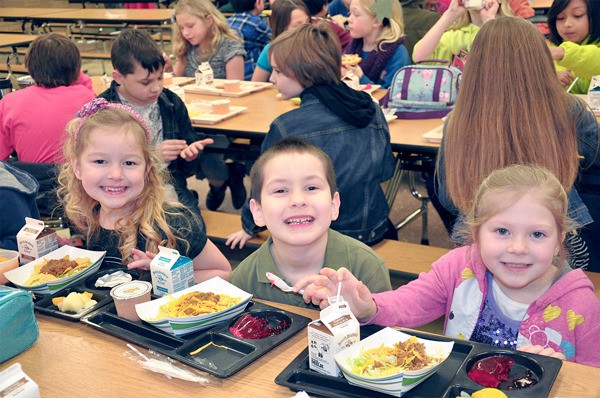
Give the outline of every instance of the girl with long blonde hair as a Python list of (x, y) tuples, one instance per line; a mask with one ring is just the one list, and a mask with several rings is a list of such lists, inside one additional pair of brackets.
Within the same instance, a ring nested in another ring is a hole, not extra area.
[(402, 67), (411, 63), (410, 57), (404, 45), (404, 26), (402, 8), (398, 0), (353, 0), (350, 4), (350, 16), (348, 20), (348, 28), (352, 39), (344, 50), (344, 54), (357, 54), (362, 60), (356, 65), (343, 64), (342, 75), (346, 75), (350, 71), (360, 78), (359, 84), (380, 84), (384, 88), (388, 88), (391, 84), (395, 72)]
[(193, 77), (200, 63), (208, 62), (213, 70), (215, 78), (244, 80), (244, 62), (245, 52), (242, 39), (229, 27), (223, 14), (208, 0), (179, 0), (175, 6), (173, 17), (174, 21), (172, 30), (173, 34), (173, 49), (176, 60), (173, 69), (174, 75), (181, 76)]
[(142, 117), (126, 105), (108, 102), (104, 99), (96, 99), (83, 106), (77, 117), (67, 125), (68, 137), (64, 149), (65, 162), (59, 176), (59, 196), (63, 202), (66, 215), (78, 231), (87, 234), (87, 249), (107, 251), (102, 268), (122, 267), (148, 269), (150, 261), (158, 251), (159, 245), (177, 249), (183, 255), (192, 258), (197, 282), (217, 276), (227, 279), (231, 270), (228, 261), (214, 244), (208, 240), (202, 229), (201, 220), (183, 205), (165, 202), (165, 170), (153, 147), (149, 130)]

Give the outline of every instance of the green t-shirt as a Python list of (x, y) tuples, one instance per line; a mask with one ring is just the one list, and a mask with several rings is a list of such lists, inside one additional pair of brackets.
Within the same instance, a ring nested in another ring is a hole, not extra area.
[[(345, 267), (350, 270), (357, 279), (362, 281), (373, 293), (392, 290), (387, 264), (371, 248), (361, 242), (330, 229), (328, 233), (328, 241), (325, 256), (324, 267), (335, 269)], [(256, 298), (303, 307), (315, 307), (305, 303), (301, 295), (294, 293), (286, 293), (271, 285), (265, 274), (271, 272), (281, 277), (281, 273), (278, 269), (269, 247), (273, 242), (271, 236), (267, 241), (257, 250), (240, 263), (232, 272), (230, 282), (241, 289), (252, 294)]]

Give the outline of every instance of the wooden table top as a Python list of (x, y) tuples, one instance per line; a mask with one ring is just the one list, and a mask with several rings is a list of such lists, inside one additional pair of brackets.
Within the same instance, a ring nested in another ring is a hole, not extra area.
[(136, 24), (161, 24), (170, 23), (172, 14), (172, 10), (168, 9), (107, 9), (83, 8), (81, 9), (66, 9), (62, 12), (52, 13), (48, 15), (32, 15), (29, 19), (36, 20), (40, 19), (45, 21), (64, 22), (74, 22), (81, 21), (91, 23), (109, 23), (122, 22)]
[(42, 16), (57, 13), (67, 12), (73, 10), (72, 8), (53, 8), (31, 7), (0, 7), (0, 18), (9, 21), (14, 20), (18, 20), (27, 19), (32, 16)]
[(9, 47), (14, 46), (27, 45), (33, 41), (37, 37), (33, 35), (23, 34), (0, 33), (0, 47)]
[[(207, 397), (290, 397), (296, 394), (287, 388), (274, 383), (275, 378), (307, 345), (307, 337), (305, 329), (230, 378), (219, 380), (214, 384), (204, 386), (176, 379), (169, 380), (165, 376), (147, 371), (124, 355), (129, 350), (124, 341), (81, 324), (36, 314), (40, 331), (40, 338), (33, 347), (0, 366), (0, 371), (15, 363), (21, 363), (24, 372), (39, 385), (41, 394), (44, 398), (85, 396), (94, 397), (100, 396), (157, 397), (188, 397), (200, 394)], [(568, 362), (564, 362), (550, 393), (549, 397), (600, 397), (600, 369)], [(267, 303), (314, 319), (318, 318), (317, 311), (275, 303)]]
[[(240, 106), (247, 107), (247, 110), (236, 116), (213, 125), (195, 125), (196, 130), (220, 134), (238, 138), (263, 138), (268, 131), (272, 121), (280, 115), (298, 107), (288, 100), (277, 97), (278, 90), (273, 86), (260, 91), (242, 97), (230, 98), (232, 106)], [(440, 144), (429, 142), (422, 137), (423, 134), (444, 123), (441, 119), (431, 119), (411, 120), (397, 119), (388, 123), (393, 150), (415, 150), (429, 152), (436, 152)], [(186, 102), (190, 103), (194, 100), (214, 100), (224, 97), (186, 93)], [(374, 94), (375, 98), (380, 98), (385, 94), (385, 90), (377, 90)]]

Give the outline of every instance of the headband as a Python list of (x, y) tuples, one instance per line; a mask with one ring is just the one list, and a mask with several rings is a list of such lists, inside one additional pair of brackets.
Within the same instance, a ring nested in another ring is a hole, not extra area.
[(127, 112), (137, 120), (143, 127), (147, 138), (149, 142), (152, 142), (152, 136), (149, 128), (143, 117), (129, 106), (119, 103), (112, 103), (103, 98), (95, 98), (95, 99), (85, 104), (77, 114), (79, 121), (74, 137), (75, 141), (77, 141), (81, 127), (87, 118), (99, 112), (100, 110), (110, 108), (123, 110)]
[(388, 18), (388, 20), (393, 20), (392, 7), (392, 1), (398, 1), (396, 0), (376, 0), (374, 4), (370, 7), (372, 11), (376, 14), (376, 18), (379, 22), (383, 22), (384, 18)]

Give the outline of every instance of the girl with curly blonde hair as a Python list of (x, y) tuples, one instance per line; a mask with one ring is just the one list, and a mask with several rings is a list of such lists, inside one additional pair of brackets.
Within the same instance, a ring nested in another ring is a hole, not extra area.
[(64, 151), (65, 160), (59, 176), (59, 196), (63, 202), (67, 217), (78, 230), (86, 234), (88, 249), (107, 251), (102, 268), (122, 267), (148, 269), (151, 260), (158, 251), (159, 245), (177, 249), (182, 255), (193, 258), (196, 283), (217, 276), (228, 279), (231, 269), (227, 260), (215, 245), (207, 239), (202, 231), (200, 219), (180, 203), (166, 203), (165, 198), (165, 170), (152, 145), (150, 132), (142, 117), (126, 105), (108, 102), (104, 99), (96, 99), (83, 106), (77, 117), (67, 125), (68, 136)]

